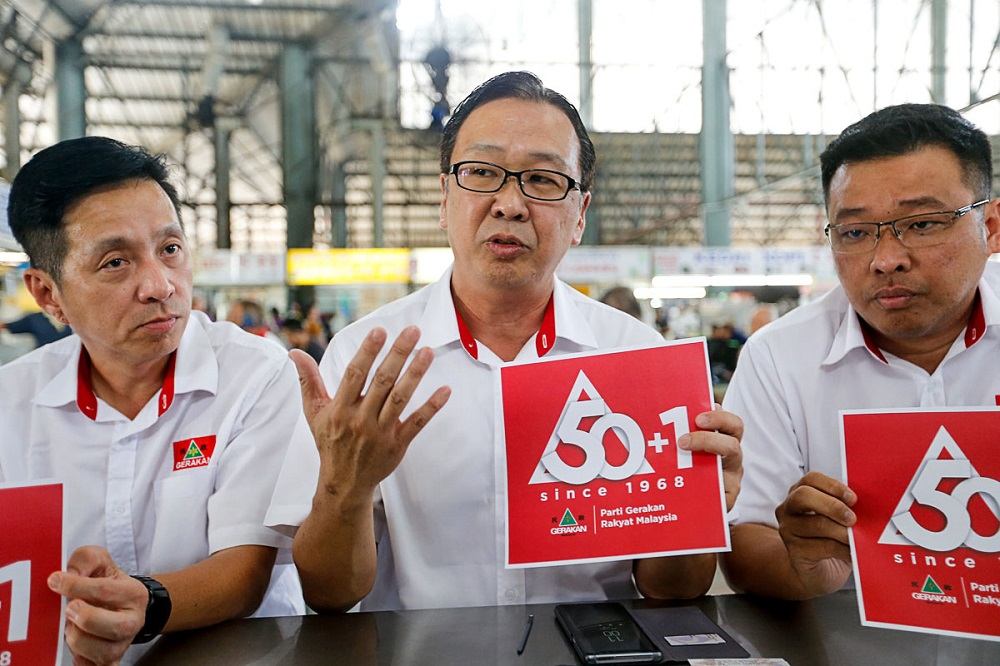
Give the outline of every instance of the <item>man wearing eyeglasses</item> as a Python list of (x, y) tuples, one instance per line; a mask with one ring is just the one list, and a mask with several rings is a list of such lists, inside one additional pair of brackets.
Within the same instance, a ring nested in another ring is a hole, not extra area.
[(723, 556), (723, 568), (734, 589), (797, 600), (836, 591), (847, 583), (852, 567), (848, 536), (856, 496), (842, 481), (838, 410), (921, 407), (929, 408), (1000, 405), (1000, 375), (994, 369), (1000, 356), (1000, 277), (988, 257), (1000, 249), (1000, 200), (991, 200), (992, 162), (989, 138), (955, 111), (943, 106), (908, 104), (881, 109), (846, 129), (821, 156), (822, 182), (829, 222), (826, 228), (841, 286), (766, 327), (747, 341), (723, 405), (747, 420), (744, 444), (746, 473), (732, 533), (732, 552)]
[[(337, 334), (318, 369), (302, 355), (295, 356), (303, 381), (304, 405), (319, 447), (319, 485), (315, 494), (316, 456), (289, 455), (276, 492), (268, 524), (300, 527), (295, 540), (295, 557), (309, 606), (321, 611), (347, 610), (361, 598), (363, 610), (497, 605), (635, 597), (637, 592), (656, 597), (692, 597), (708, 590), (716, 567), (713, 554), (531, 569), (505, 569), (503, 498), (494, 446), (495, 412), (494, 371), (506, 363), (590, 350), (662, 343), (659, 333), (630, 316), (580, 294), (554, 277), (556, 268), (570, 246), (581, 242), (596, 162), (593, 146), (574, 106), (527, 72), (507, 72), (481, 85), (458, 107), (443, 132), (441, 154), (441, 221), (454, 253), (454, 265), (438, 282), (386, 306)], [(719, 409), (696, 417), (700, 429), (681, 441), (682, 447), (721, 454), (730, 508), (739, 488), (741, 421)], [(423, 345), (401, 377), (400, 371), (420, 335)], [(381, 363), (364, 394), (362, 390), (377, 357)], [(379, 352), (389, 336), (398, 336), (392, 350)], [(420, 408), (402, 411), (409, 400)], [(322, 381), (336, 397), (328, 400)]]

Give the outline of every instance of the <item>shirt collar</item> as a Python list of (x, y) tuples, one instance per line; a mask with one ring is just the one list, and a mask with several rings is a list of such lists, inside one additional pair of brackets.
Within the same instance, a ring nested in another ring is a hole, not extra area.
[[(853, 349), (865, 348), (871, 356), (884, 364), (888, 364), (888, 360), (872, 339), (869, 326), (861, 318), (853, 307), (848, 303), (844, 316), (836, 333), (829, 352), (822, 365), (826, 366), (837, 363)], [(1000, 325), (1000, 297), (985, 279), (981, 279), (976, 294), (972, 315), (966, 328), (964, 339), (965, 348), (969, 348), (983, 338), (988, 327)], [(837, 290), (843, 289), (838, 285)]]
[[(212, 351), (212, 345), (204, 328), (203, 313), (192, 312), (177, 351), (172, 355), (166, 379), (158, 397), (158, 410), (159, 416), (168, 411), (176, 395), (201, 390), (217, 393), (218, 383), (218, 363)], [(66, 366), (52, 377), (33, 399), (34, 404), (46, 407), (58, 407), (73, 403), (89, 419), (96, 420), (98, 403), (90, 382), (89, 356), (77, 336), (74, 340), (75, 347)]]
[[(463, 345), (450, 286), (453, 268), (449, 267), (439, 280), (426, 288), (430, 290), (426, 307), (418, 325), (421, 332), (421, 343), (432, 348), (437, 348), (452, 344)], [(551, 309), (556, 340), (565, 339), (587, 348), (597, 348), (597, 342), (591, 327), (573, 302), (574, 296), (572, 287), (555, 278)], [(555, 341), (546, 341), (548, 350), (555, 346)], [(541, 349), (535, 349), (542, 357)], [(536, 345), (540, 343), (536, 336)]]

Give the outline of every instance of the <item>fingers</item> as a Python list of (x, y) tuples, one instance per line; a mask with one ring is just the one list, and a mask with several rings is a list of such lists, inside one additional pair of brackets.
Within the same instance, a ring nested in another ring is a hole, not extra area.
[(732, 509), (739, 494), (743, 472), (740, 442), (743, 434), (743, 421), (733, 413), (722, 410), (718, 404), (715, 410), (697, 415), (694, 425), (701, 430), (696, 430), (679, 438), (678, 445), (681, 449), (714, 454), (721, 457), (724, 489), (727, 511)]
[(787, 549), (794, 568), (802, 573), (807, 573), (824, 563), (835, 560), (850, 564), (851, 558), (848, 528), (822, 515), (789, 515), (779, 518), (778, 532)]
[(73, 656), (73, 666), (117, 666), (131, 643), (124, 641), (111, 641), (86, 634), (70, 623), (67, 623), (64, 635), (66, 643)]
[(289, 352), (289, 357), (295, 365), (299, 378), (302, 397), (303, 409), (307, 419), (310, 423), (323, 406), (331, 400), (319, 371), (318, 365), (310, 355), (303, 351), (295, 349)]
[(848, 528), (824, 516), (818, 515), (790, 515), (779, 522), (779, 534), (791, 550), (793, 546), (805, 559), (818, 560), (833, 557), (849, 561), (850, 555)]
[(109, 663), (120, 658), (131, 644), (132, 640), (142, 628), (145, 617), (144, 606), (140, 608), (113, 609), (86, 603), (78, 598), (69, 602), (66, 607), (66, 638), (74, 654), (79, 655), (98, 663)]
[(779, 526), (779, 532), (786, 543), (806, 552), (808, 557), (818, 559), (822, 556), (850, 560), (848, 530), (856, 521), (856, 516), (849, 506), (856, 500), (853, 492), (844, 484), (818, 472), (811, 472), (792, 487), (784, 502), (777, 507), (775, 513)]
[[(334, 400), (343, 405), (345, 401), (357, 402), (360, 398), (364, 411), (376, 415), (378, 425), (386, 427), (396, 424), (433, 360), (433, 351), (426, 347), (414, 353), (420, 334), (418, 327), (410, 326), (402, 330), (373, 375), (365, 393), (362, 397), (359, 392), (364, 388), (364, 380), (359, 385), (353, 382), (345, 389), (343, 381)], [(367, 375), (385, 340), (385, 332), (376, 328), (380, 335), (379, 339), (369, 335), (345, 372), (344, 382), (350, 372)], [(426, 421), (444, 404), (446, 397), (437, 396), (437, 407), (430, 400), (420, 408), (416, 419), (412, 416), (407, 420), (411, 427), (405, 429), (415, 435)], [(409, 360), (406, 371), (399, 375)]]
[(113, 575), (118, 569), (107, 550), (102, 547), (90, 545), (76, 548), (67, 562), (66, 572), (82, 576), (102, 576)]
[(742, 469), (742, 455), (740, 444), (743, 433), (743, 421), (733, 413), (719, 409), (709, 412), (705, 412), (696, 416), (695, 425), (700, 429), (678, 438), (678, 445), (681, 449), (717, 454), (723, 458), (723, 468), (727, 470)]
[(724, 410), (716, 404), (716, 408), (712, 411), (704, 412), (696, 416), (695, 425), (702, 430), (717, 431), (733, 437), (738, 441), (742, 440), (743, 432), (743, 420), (738, 416), (730, 412)]
[[(306, 416), (320, 452), (321, 470), (328, 482), (339, 487), (359, 488), (367, 492), (397, 466), (413, 438), (444, 405), (450, 394), (450, 388), (440, 387), (401, 423), (401, 418), (434, 358), (433, 350), (426, 348), (414, 351), (420, 336), (418, 327), (410, 326), (401, 331), (388, 349), (383, 351), (387, 338), (386, 330), (377, 328), (368, 333), (354, 357), (345, 367), (342, 379), (332, 399), (327, 398), (319, 370), (313, 362), (296, 353), (291, 354), (300, 375)], [(383, 359), (374, 366), (381, 353)]]
[(358, 351), (345, 368), (342, 378), (333, 399), (339, 404), (354, 404), (359, 400), (367, 380), (369, 372), (386, 339), (386, 331), (381, 328), (374, 328), (364, 339)]
[(420, 378), (429, 366), (433, 358), (433, 352), (426, 348), (415, 354), (406, 374), (400, 380), (400, 372), (413, 352), (420, 336), (419, 330), (413, 325), (403, 329), (393, 343), (386, 356), (373, 375), (364, 400), (379, 411), (380, 422), (395, 422), (408, 401)]
[(79, 547), (71, 556), (65, 572), (54, 572), (48, 579), (49, 588), (68, 599), (65, 610), (67, 620), (65, 632), (66, 640), (74, 656), (74, 664), (117, 664), (144, 623), (145, 613), (149, 593), (143, 585), (120, 570), (114, 563), (106, 549), (94, 546)]
[(847, 526), (853, 525), (856, 520), (854, 512), (850, 510), (857, 500), (856, 494), (844, 483), (818, 472), (813, 471), (808, 473), (791, 488), (785, 501), (781, 506), (787, 514), (820, 514)]
[[(78, 607), (80, 602), (85, 606), (94, 606), (113, 611), (122, 610), (144, 609), (148, 599), (148, 592), (142, 584), (126, 575), (114, 577), (102, 576), (98, 577), (80, 576), (68, 573), (56, 572), (50, 576), (48, 582), (50, 589), (69, 599), (68, 609)], [(84, 616), (91, 617), (88, 611)]]
[(436, 390), (434, 394), (419, 408), (412, 413), (402, 425), (400, 431), (400, 436), (403, 441), (410, 442), (439, 410), (443, 407), (449, 398), (451, 393), (450, 387), (444, 386)]

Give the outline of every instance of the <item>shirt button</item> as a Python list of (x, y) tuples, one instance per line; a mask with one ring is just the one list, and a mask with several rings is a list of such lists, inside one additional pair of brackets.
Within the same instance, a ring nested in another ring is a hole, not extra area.
[(513, 601), (517, 600), (519, 595), (517, 591), (513, 589), (509, 589), (505, 591), (505, 596), (508, 601)]
[(124, 513), (125, 513), (125, 506), (122, 504), (116, 504), (113, 508), (114, 513), (120, 515)]

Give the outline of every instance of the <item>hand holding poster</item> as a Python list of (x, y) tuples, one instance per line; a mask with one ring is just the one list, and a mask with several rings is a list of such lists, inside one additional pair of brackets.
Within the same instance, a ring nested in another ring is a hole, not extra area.
[(0, 541), (0, 666), (18, 666), (57, 664), (62, 646), (62, 598), (48, 589), (47, 580), (50, 574), (62, 568), (63, 497), (61, 484), (39, 484), (16, 487), (12, 486), (0, 487), (0, 533), (3, 537)]
[(853, 508), (858, 518), (850, 533), (861, 620), (864, 625), (1000, 640), (1000, 459), (996, 450), (996, 435), (1000, 430), (1000, 409), (971, 409), (962, 411), (842, 412), (842, 443), (845, 479), (859, 498)]
[(649, 556), (720, 551), (730, 548), (720, 459), (714, 455), (681, 450), (676, 444), (678, 438), (694, 429), (694, 417), (714, 407), (704, 339), (697, 338), (652, 348), (570, 356), (502, 367), (499, 374), (502, 423), (499, 434), (506, 454), (507, 540), (507, 567), (518, 567), (627, 559)]

